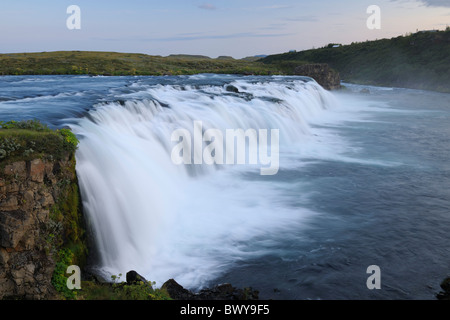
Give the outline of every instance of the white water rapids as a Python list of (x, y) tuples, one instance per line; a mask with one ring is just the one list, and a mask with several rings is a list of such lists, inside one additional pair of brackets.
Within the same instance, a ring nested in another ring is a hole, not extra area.
[[(335, 154), (341, 142), (326, 131), (313, 128), (311, 124), (319, 124), (337, 104), (336, 98), (313, 81), (298, 78), (286, 79), (275, 77), (263, 81), (250, 81), (240, 78), (223, 85), (173, 85), (148, 85), (136, 83), (135, 92), (117, 95), (118, 102), (110, 102), (97, 105), (72, 128), (81, 140), (77, 156), (77, 169), (84, 208), (94, 231), (100, 259), (98, 269), (105, 276), (123, 274), (132, 269), (160, 285), (171, 277), (186, 287), (201, 287), (231, 267), (235, 262), (262, 256), (270, 252), (275, 236), (289, 239), (291, 230), (298, 230), (313, 212), (291, 204), (286, 195), (291, 186), (276, 176), (260, 177), (258, 165), (175, 165), (170, 156), (175, 143), (170, 138), (175, 129), (183, 128), (193, 132), (193, 121), (202, 121), (204, 129), (280, 129), (280, 171), (302, 165), (302, 157)], [(231, 84), (238, 92), (226, 89)]]

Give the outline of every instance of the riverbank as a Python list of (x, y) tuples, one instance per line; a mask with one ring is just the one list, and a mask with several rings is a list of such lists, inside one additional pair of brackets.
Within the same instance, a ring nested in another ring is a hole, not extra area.
[(332, 68), (337, 70), (344, 81), (358, 84), (428, 90), (443, 92), (450, 92), (450, 38), (450, 27), (443, 31), (421, 31), (388, 39), (360, 42), (355, 42), (347, 45), (335, 44), (329, 44), (321, 48), (271, 55), (261, 60), (265, 64), (279, 69), (285, 72), (305, 63), (326, 63)]

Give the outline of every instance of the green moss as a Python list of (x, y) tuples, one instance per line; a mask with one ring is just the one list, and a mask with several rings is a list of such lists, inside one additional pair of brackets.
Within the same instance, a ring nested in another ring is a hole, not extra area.
[(72, 155), (68, 166), (62, 169), (67, 171), (61, 175), (68, 178), (58, 181), (61, 189), (61, 193), (56, 202), (50, 209), (50, 225), (55, 226), (54, 231), (47, 234), (52, 243), (52, 251), (58, 250), (56, 267), (53, 276), (52, 282), (57, 290), (67, 299), (74, 299), (76, 296), (76, 291), (67, 289), (66, 283), (68, 278), (65, 272), (69, 265), (77, 265), (82, 269), (85, 267), (88, 255), (88, 247), (86, 233), (85, 222), (83, 216), (80, 194), (76, 177), (74, 155)]
[(74, 256), (74, 264), (83, 267), (86, 262), (88, 251), (85, 226), (81, 205), (81, 200), (77, 182), (76, 180), (69, 183), (64, 189), (57, 202), (51, 207), (51, 215), (50, 217), (54, 224), (61, 226), (61, 231), (57, 237), (53, 237), (54, 243), (61, 247), (70, 249)]

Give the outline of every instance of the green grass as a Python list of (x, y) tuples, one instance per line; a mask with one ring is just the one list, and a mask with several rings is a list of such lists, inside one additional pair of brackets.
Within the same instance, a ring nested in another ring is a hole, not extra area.
[(124, 282), (118, 283), (100, 283), (93, 281), (82, 281), (80, 290), (77, 290), (77, 299), (82, 300), (172, 300), (167, 292), (162, 289), (153, 288), (148, 284), (141, 282), (129, 285)]
[(0, 121), (0, 167), (7, 163), (18, 161), (28, 161), (37, 158), (46, 157), (55, 160), (61, 159), (68, 153), (74, 153), (78, 145), (78, 141), (73, 133), (67, 129), (56, 130), (54, 131), (38, 121), (32, 120), (26, 121), (12, 121), (4, 122)]
[(60, 51), (57, 52), (0, 54), (0, 74), (5, 75), (59, 75), (72, 74), (107, 75), (185, 75), (201, 73), (253, 74), (264, 75), (277, 71), (272, 67), (256, 61), (251, 61), (220, 58), (214, 59), (204, 56), (174, 55), (165, 57), (131, 53), (76, 51)]

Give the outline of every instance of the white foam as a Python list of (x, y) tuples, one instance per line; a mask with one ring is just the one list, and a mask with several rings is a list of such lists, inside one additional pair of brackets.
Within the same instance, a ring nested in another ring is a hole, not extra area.
[(145, 99), (128, 101), (123, 106), (117, 103), (101, 104), (91, 111), (89, 118), (83, 118), (72, 128), (81, 139), (77, 157), (77, 168), (84, 207), (94, 227), (101, 258), (100, 270), (109, 274), (123, 274), (133, 269), (159, 284), (173, 277), (185, 287), (200, 287), (240, 260), (269, 253), (273, 234), (288, 236), (290, 230), (298, 230), (305, 225), (304, 221), (316, 213), (292, 205), (285, 201), (285, 191), (291, 187), (275, 178), (251, 179), (256, 175), (254, 166), (219, 167), (204, 165), (178, 166), (171, 163), (170, 152), (174, 144), (170, 140), (171, 134), (176, 127), (191, 130), (193, 120), (201, 120), (205, 127), (220, 129), (264, 129), (276, 128), (280, 130), (280, 170), (302, 166), (302, 158), (331, 158), (346, 150), (345, 142), (329, 130), (310, 126), (342, 121), (346, 116), (338, 117), (338, 100), (314, 82), (306, 82), (299, 80), (282, 82), (276, 77), (276, 81), (256, 83), (240, 79), (230, 83), (239, 89), (239, 93), (231, 94), (222, 86), (183, 87), (168, 85), (143, 86), (139, 96)]

